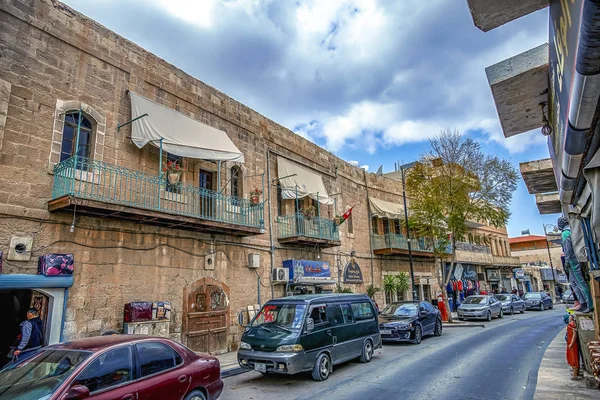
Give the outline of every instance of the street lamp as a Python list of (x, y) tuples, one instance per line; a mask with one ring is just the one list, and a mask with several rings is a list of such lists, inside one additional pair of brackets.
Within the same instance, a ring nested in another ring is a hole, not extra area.
[(416, 161), (408, 164), (400, 165), (400, 169), (402, 181), (402, 190), (404, 209), (406, 229), (409, 257), (410, 273), (412, 285), (412, 290), (413, 300), (419, 301), (419, 297), (416, 288), (414, 273), (411, 239), (410, 234), (408, 219), (407, 202), (406, 198), (405, 185), (405, 172), (416, 164)]
[(545, 235), (545, 239), (549, 258), (549, 260), (555, 284), (556, 286), (557, 279), (555, 271), (553, 265), (552, 261), (550, 248), (548, 239), (547, 234), (548, 236), (546, 228), (549, 227), (547, 226), (552, 227), (553, 232), (558, 232), (559, 230), (555, 225), (551, 224), (543, 224), (543, 227)]

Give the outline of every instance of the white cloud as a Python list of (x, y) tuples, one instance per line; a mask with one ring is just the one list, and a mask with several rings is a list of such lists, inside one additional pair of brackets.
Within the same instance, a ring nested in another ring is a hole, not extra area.
[(369, 169), (369, 165), (361, 165), (360, 168), (365, 170), (368, 171)]
[(357, 167), (359, 166), (359, 162), (355, 160), (352, 160), (347, 162), (352, 165)]

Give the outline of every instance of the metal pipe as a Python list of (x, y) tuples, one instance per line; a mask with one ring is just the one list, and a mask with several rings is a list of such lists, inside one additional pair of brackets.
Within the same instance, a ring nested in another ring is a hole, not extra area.
[(370, 208), (370, 206), (367, 175), (366, 174), (366, 170), (363, 169), (365, 184), (367, 201), (368, 211), (369, 225), (370, 229), (369, 233), (370, 255), (371, 279), (371, 284), (374, 288), (374, 275), (373, 244), (373, 235), (372, 218)]
[(65, 291), (63, 301), (63, 307), (60, 332), (59, 338), (59, 342), (63, 342), (64, 330), (65, 319), (67, 307), (68, 293), (68, 288), (65, 288)]
[(419, 298), (416, 290), (416, 286), (414, 274), (413, 260), (412, 253), (412, 249), (410, 233), (408, 219), (407, 205), (405, 189), (405, 170), (403, 166), (400, 166), (401, 175), (402, 181), (402, 189), (404, 209), (407, 240), (408, 245), (409, 259), (410, 271), (412, 286), (413, 300), (419, 300)]
[[(163, 138), (160, 138), (159, 141), (159, 178), (160, 186), (162, 186), (162, 175), (163, 177), (162, 170), (162, 166), (163, 146)], [(160, 211), (161, 207), (161, 201), (160, 188), (159, 186), (158, 201), (158, 208)], [(166, 176), (165, 174), (165, 178), (166, 180)]]
[[(269, 236), (270, 246), (269, 250), (270, 256), (270, 271), (271, 293), (271, 298), (274, 299), (274, 286), (272, 278), (273, 274), (274, 264), (274, 251), (273, 228), (271, 206), (272, 203), (271, 198), (271, 185), (267, 185), (267, 192), (269, 200), (267, 204), (268, 215), (269, 223)], [(267, 181), (271, 183), (270, 155), (270, 151), (268, 148), (266, 153), (267, 163)]]
[(122, 127), (130, 124), (137, 120), (138, 120), (144, 117), (148, 116), (148, 114), (146, 113), (133, 119), (117, 126), (117, 131), (118, 133), (121, 127), (122, 129)]
[[(550, 248), (548, 240), (546, 228), (547, 224), (543, 224), (543, 226), (547, 248), (549, 259), (551, 270), (552, 270), (553, 278), (555, 285), (557, 280), (555, 271), (553, 265)], [(555, 298), (555, 290), (553, 290), (552, 293), (552, 297)]]

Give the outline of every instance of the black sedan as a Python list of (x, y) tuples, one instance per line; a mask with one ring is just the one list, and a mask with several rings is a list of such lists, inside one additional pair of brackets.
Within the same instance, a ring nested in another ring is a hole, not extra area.
[(550, 296), (543, 292), (529, 292), (524, 295), (523, 299), (524, 299), (527, 310), (536, 309), (542, 311), (546, 309), (553, 309), (553, 302)]
[(421, 302), (405, 301), (407, 302), (396, 302), (389, 304), (380, 314), (379, 325), (381, 336), (383, 341), (391, 341), (398, 342), (409, 341), (416, 344), (420, 343), (423, 336), (431, 334), (438, 336), (442, 336), (442, 322), (439, 310), (433, 307), (430, 303), (425, 301)]

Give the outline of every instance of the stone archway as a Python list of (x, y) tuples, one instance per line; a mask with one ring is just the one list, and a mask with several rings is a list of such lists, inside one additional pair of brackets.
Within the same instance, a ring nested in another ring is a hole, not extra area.
[(186, 346), (195, 351), (209, 353), (219, 353), (227, 351), (227, 339), (229, 328), (229, 289), (227, 285), (207, 276), (191, 284), (184, 288), (183, 299), (183, 339)]

